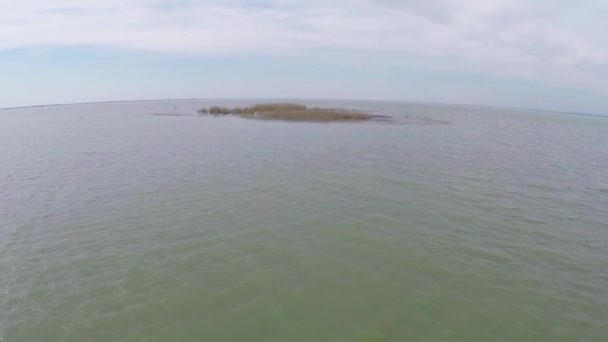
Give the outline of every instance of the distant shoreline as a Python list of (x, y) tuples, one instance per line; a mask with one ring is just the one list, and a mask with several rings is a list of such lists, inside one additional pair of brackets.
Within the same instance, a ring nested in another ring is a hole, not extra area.
[(103, 104), (122, 103), (153, 102), (176, 101), (200, 101), (221, 100), (225, 101), (234, 100), (263, 101), (341, 101), (364, 102), (378, 102), (431, 105), (486, 108), (500, 109), (522, 111), (562, 114), (577, 116), (582, 116), (608, 119), (608, 115), (588, 113), (541, 109), (534, 108), (514, 107), (508, 107), (492, 105), (486, 105), (459, 103), (428, 102), (422, 101), (390, 100), (358, 99), (344, 99), (322, 98), (178, 98), (174, 99), (149, 99), (127, 100), (119, 100), (97, 101), (85, 102), (63, 103), (19, 106), (9, 107), (0, 107), (0, 111), (7, 110), (67, 106)]
[(203, 108), (198, 111), (199, 115), (224, 116), (236, 116), (244, 118), (248, 118), (268, 120), (303, 121), (320, 122), (343, 121), (351, 121), (388, 120), (389, 116), (372, 115), (367, 113), (355, 110), (339, 108), (324, 108), (316, 107), (310, 108), (304, 105), (293, 103), (262, 103), (247, 107), (236, 107), (232, 108), (215, 106), (208, 108)]
[(25, 109), (30, 108), (37, 108), (52, 107), (63, 106), (86, 105), (100, 104), (123, 103), (151, 102), (172, 101), (185, 101), (202, 100), (206, 99), (192, 98), (185, 98), (183, 99), (156, 99), (134, 100), (122, 100), (100, 101), (85, 102), (63, 103), (53, 104), (31, 105), (26, 106), (6, 107), (0, 107), (0, 110)]

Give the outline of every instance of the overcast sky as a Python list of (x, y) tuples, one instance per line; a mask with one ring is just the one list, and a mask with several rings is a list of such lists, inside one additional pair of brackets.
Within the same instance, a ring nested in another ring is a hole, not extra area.
[(173, 0), (0, 0), (0, 107), (50, 103), (161, 98), (218, 97), (325, 98), (380, 99), (498, 105), (608, 114), (608, 1), (602, 0), (426, 0)]

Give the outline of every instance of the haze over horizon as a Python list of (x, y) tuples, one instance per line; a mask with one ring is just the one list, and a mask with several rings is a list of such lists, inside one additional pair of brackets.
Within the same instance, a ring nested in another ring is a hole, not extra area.
[(608, 115), (608, 43), (604, 34), (608, 3), (597, 0), (580, 3), (557, 1), (492, 0), (482, 2), (470, 0), (407, 1), (377, 0), (334, 1), (268, 0), (244, 1), (168, 0), (96, 0), (75, 4), (67, 0), (24, 0), (17, 3), (0, 0), (3, 9), (0, 14), (0, 107), (96, 101), (179, 98), (328, 98), (438, 102), (532, 108)]

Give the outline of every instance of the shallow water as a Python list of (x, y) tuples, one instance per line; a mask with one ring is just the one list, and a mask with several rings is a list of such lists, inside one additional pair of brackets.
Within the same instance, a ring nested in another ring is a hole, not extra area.
[[(0, 111), (0, 341), (330, 341), (608, 340), (608, 119), (592, 117), (491, 108), (381, 102), (308, 101), (304, 104), (352, 108), (396, 117), (393, 123), (296, 123), (193, 116), (198, 108), (211, 105), (247, 105), (248, 101), (173, 101), (77, 105)], [(156, 116), (151, 113), (180, 114)]]

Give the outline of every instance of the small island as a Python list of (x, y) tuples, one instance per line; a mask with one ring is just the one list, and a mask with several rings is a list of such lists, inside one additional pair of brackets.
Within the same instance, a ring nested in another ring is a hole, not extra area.
[(267, 104), (258, 104), (247, 107), (239, 107), (231, 108), (214, 106), (209, 108), (204, 108), (198, 111), (199, 115), (228, 116), (237, 116), (245, 118), (250, 118), (268, 120), (303, 121), (320, 122), (349, 121), (363, 121), (388, 119), (389, 117), (377, 115), (372, 115), (358, 111), (338, 108), (309, 108), (304, 105), (289, 103), (271, 103)]

